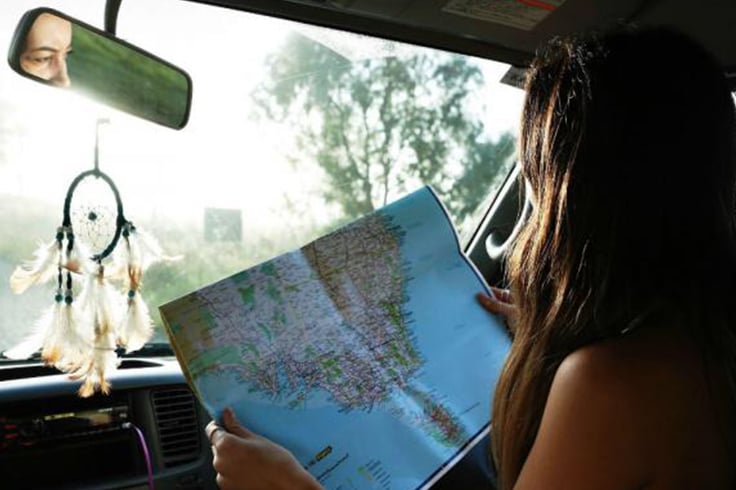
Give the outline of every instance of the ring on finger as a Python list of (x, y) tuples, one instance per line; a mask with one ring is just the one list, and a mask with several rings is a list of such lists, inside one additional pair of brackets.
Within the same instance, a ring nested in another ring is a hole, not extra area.
[(208, 438), (211, 445), (214, 445), (213, 438), (217, 431), (223, 431), (223, 429), (219, 426), (215, 426), (213, 430), (210, 433)]

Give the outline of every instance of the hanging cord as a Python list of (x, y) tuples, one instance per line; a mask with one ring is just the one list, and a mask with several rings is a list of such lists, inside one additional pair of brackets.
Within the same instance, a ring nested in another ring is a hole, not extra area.
[(56, 238), (59, 256), (58, 260), (57, 291), (55, 297), (55, 302), (60, 303), (64, 302), (63, 287), (64, 283), (63, 278), (63, 250), (64, 228), (59, 226), (56, 236)]
[(99, 262), (107, 257), (114, 249), (120, 237), (122, 229), (127, 222), (124, 216), (122, 201), (118, 189), (110, 177), (99, 169), (99, 163), (100, 159), (99, 155), (100, 125), (110, 123), (109, 119), (103, 118), (98, 118), (96, 125), (94, 159), (94, 165), (93, 169), (82, 172), (73, 180), (67, 191), (64, 203), (62, 227), (69, 231), (69, 252), (73, 246), (74, 237), (71, 231), (72, 227), (71, 214), (70, 209), (74, 192), (81, 181), (88, 177), (93, 177), (96, 179), (102, 179), (109, 187), (115, 197), (117, 212), (116, 225), (116, 229), (112, 239), (104, 250), (93, 255), (91, 260)]
[(100, 173), (99, 168), (99, 151), (100, 129), (101, 124), (109, 124), (110, 120), (106, 118), (98, 118), (96, 122), (95, 138), (94, 159), (94, 172), (96, 176)]
[(153, 475), (151, 458), (147, 443), (144, 435), (142, 431), (135, 425), (129, 422), (122, 423), (122, 428), (130, 428), (137, 434), (139, 443), (141, 447), (143, 453), (147, 468), (148, 486), (149, 490), (155, 490)]
[[(71, 271), (67, 268), (66, 277), (66, 292), (64, 296), (64, 300), (66, 305), (71, 305), (73, 298), (73, 287)], [(66, 260), (68, 261), (72, 253), (74, 246), (74, 235), (71, 226), (63, 227), (64, 228), (67, 240), (66, 255)]]

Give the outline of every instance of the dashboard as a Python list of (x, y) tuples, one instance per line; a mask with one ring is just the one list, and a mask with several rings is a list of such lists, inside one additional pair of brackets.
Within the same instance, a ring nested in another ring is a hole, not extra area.
[(153, 359), (123, 359), (119, 368), (110, 379), (113, 387), (109, 395), (98, 394), (89, 398), (79, 398), (76, 394), (79, 383), (71, 381), (66, 376), (41, 364), (29, 364), (0, 367), (0, 487), (9, 490), (55, 490), (160, 489), (194, 490), (216, 488), (210, 447), (202, 429), (210, 419), (187, 385), (175, 358)]
[[(110, 377), (112, 389), (109, 395), (97, 394), (89, 398), (77, 397), (78, 382), (70, 381), (67, 376), (40, 363), (0, 366), (0, 488), (4, 490), (150, 490), (217, 490), (211, 448), (202, 428), (211, 420), (188, 386), (175, 357), (160, 358), (126, 358)], [(433, 490), (486, 489), (494, 479), (488, 463), (487, 436), (434, 486)]]

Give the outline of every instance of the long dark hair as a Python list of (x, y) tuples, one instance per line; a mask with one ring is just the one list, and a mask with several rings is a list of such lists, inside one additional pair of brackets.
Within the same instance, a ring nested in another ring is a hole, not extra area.
[(668, 311), (675, 307), (713, 370), (726, 370), (732, 396), (736, 391), (736, 314), (736, 122), (732, 97), (718, 63), (691, 39), (667, 28), (639, 30), (623, 29), (608, 34), (554, 40), (536, 57), (528, 76), (519, 147), (521, 172), (532, 195), (533, 211), (509, 255), (508, 278), (520, 311), (515, 327), (515, 340), (495, 392), (493, 407), (493, 452), (504, 490), (512, 487), (534, 441), (554, 373), (564, 357), (584, 345), (618, 335), (638, 318), (659, 307)]

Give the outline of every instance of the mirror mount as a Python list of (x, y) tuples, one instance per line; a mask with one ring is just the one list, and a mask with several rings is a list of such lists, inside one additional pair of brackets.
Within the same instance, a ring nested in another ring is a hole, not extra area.
[(104, 15), (104, 24), (106, 32), (112, 35), (116, 35), (117, 22), (119, 11), (121, 4), (122, 0), (106, 0)]

